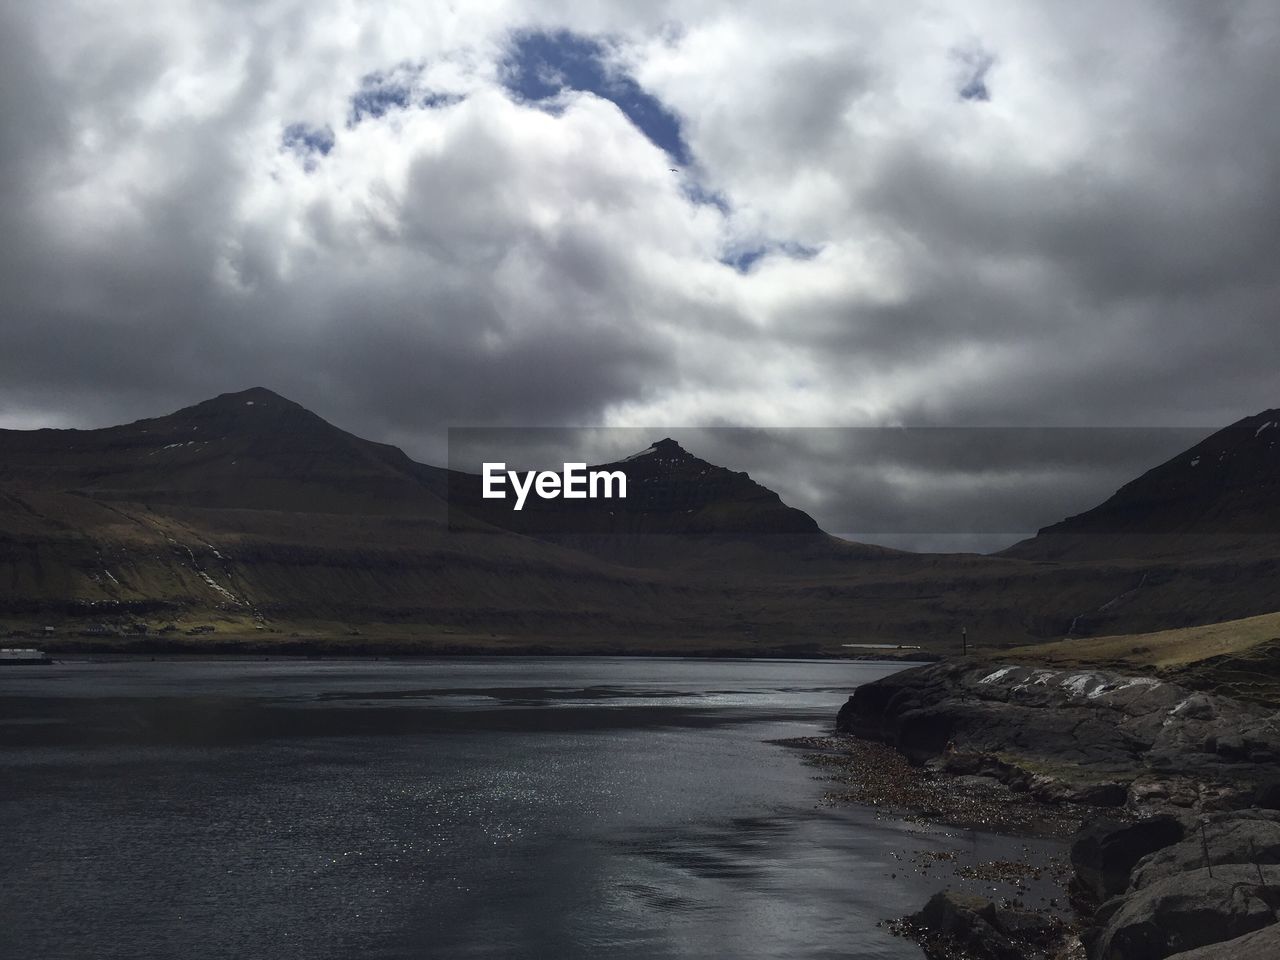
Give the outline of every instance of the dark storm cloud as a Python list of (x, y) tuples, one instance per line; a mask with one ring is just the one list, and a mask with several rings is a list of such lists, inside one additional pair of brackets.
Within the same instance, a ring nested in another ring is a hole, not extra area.
[(5, 132), (0, 138), (0, 183), (8, 201), (3, 212), (9, 216), (22, 188), (28, 184), (28, 178), (39, 175), (41, 163), (53, 160), (65, 146), (70, 129), (60, 92), (43, 71), (39, 52), (26, 42), (28, 10), (17, 7), (7, 7), (0, 11), (0, 101), (5, 119)]
[[(1280, 226), (1280, 63), (1275, 8), (1265, 2), (1036, 6), (918, 4), (899, 11), (742, 5), (642, 13), (630, 4), (435, 13), (393, 3), (356, 24), (328, 4), (263, 3), (252, 21), (216, 5), (174, 4), (165, 16), (113, 17), (61, 0), (0, 13), (0, 284), (0, 420), (9, 425), (111, 424), (259, 383), (290, 396), (345, 427), (439, 460), (448, 424), (635, 424), (645, 440), (689, 424), (1216, 427), (1277, 403)], [(877, 446), (855, 463), (802, 430), (788, 441), (694, 451), (751, 472), (839, 532), (1026, 532), (1095, 502), (1166, 454), (1140, 445), (1096, 461), (1070, 445), (974, 465), (975, 447), (941, 443), (910, 456)]]

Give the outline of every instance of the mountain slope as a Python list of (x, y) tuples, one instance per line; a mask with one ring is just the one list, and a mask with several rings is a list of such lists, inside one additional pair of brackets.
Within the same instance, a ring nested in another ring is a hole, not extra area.
[[(304, 632), (378, 623), (401, 634), (507, 638), (644, 636), (678, 647), (692, 637), (724, 635), (726, 610), (736, 606), (738, 593), (725, 591), (719, 573), (734, 564), (720, 556), (713, 581), (695, 582), (665, 569), (688, 554), (670, 550), (667, 564), (619, 566), (606, 557), (486, 523), (448, 505), (450, 471), (416, 463), (395, 448), (362, 440), (266, 389), (224, 395), (161, 417), (101, 430), (0, 431), (0, 617), (78, 631), (86, 626), (115, 632), (129, 622), (215, 624), (218, 631)], [(639, 528), (670, 531), (693, 503), (704, 518), (735, 517), (721, 526), (750, 534), (749, 514), (783, 519), (825, 544), (827, 538), (808, 517), (738, 474), (683, 456), (680, 468), (636, 471), (637, 487), (647, 491), (632, 501), (631, 518)], [(794, 621), (789, 597), (754, 605), (752, 617), (776, 638), (808, 631)], [(688, 484), (694, 463), (713, 480)]]
[(450, 504), (493, 525), (535, 536), (686, 534), (762, 535), (769, 534), (821, 535), (818, 525), (808, 514), (784, 504), (776, 493), (754, 482), (745, 472), (737, 472), (706, 462), (683, 449), (676, 441), (666, 437), (629, 458), (588, 468), (626, 475), (628, 495), (625, 499), (539, 499), (531, 496), (520, 512), (512, 509), (512, 500), (483, 499), (478, 476), (454, 474), (450, 487)]
[(775, 492), (755, 482), (746, 473), (727, 469), (696, 457), (667, 437), (624, 459), (587, 468), (626, 476), (627, 498), (573, 499), (539, 499), (531, 495), (520, 512), (513, 509), (513, 500), (483, 499), (480, 476), (450, 473), (451, 521), (471, 522), (477, 517), (486, 525), (534, 537), (621, 565), (683, 571), (714, 570), (720, 577), (763, 576), (780, 570), (837, 573), (862, 564), (906, 555), (894, 550), (842, 540), (826, 534), (809, 515), (784, 503)]
[[(1002, 646), (1084, 634), (1142, 632), (1255, 614), (1276, 609), (1277, 554), (1036, 562), (1010, 557), (914, 555), (840, 541), (744, 474), (707, 463), (667, 439), (613, 466), (626, 471), (632, 488), (627, 501), (545, 502), (517, 515), (499, 501), (477, 502), (479, 479), (414, 462), (397, 449), (353, 436), (270, 391), (255, 390), (216, 398), (163, 417), (94, 431), (0, 431), (0, 627), (27, 633), (51, 625), (60, 643), (120, 647), (130, 631), (171, 626), (185, 644), (251, 644), (255, 650), (325, 643), (364, 650), (547, 649), (604, 652), (842, 653), (844, 642), (905, 643), (950, 650), (965, 626), (973, 643)], [(216, 632), (186, 641), (185, 631), (205, 628)]]
[(1129, 483), (1097, 507), (1040, 530), (1037, 535), (1002, 552), (1003, 556), (1025, 559), (1050, 560), (1156, 556), (1201, 555), (1210, 552), (1238, 552), (1273, 555), (1280, 536), (1280, 410), (1268, 410), (1228, 426)]
[(408, 513), (444, 519), (444, 472), (416, 464), (396, 448), (367, 441), (339, 429), (294, 402), (261, 388), (223, 395), (163, 417), (97, 430), (0, 431), (0, 481), (28, 488), (72, 491), (103, 500), (122, 500), (213, 507), (349, 513)]

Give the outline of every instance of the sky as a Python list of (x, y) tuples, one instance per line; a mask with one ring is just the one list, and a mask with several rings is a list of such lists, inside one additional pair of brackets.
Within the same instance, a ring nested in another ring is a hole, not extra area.
[[(1272, 0), (874, 3), (386, 2), (0, 0), (0, 290), (0, 427), (99, 426), (163, 413), (226, 391), (266, 385), (360, 435), (397, 444), (419, 459), (442, 463), (447, 426), (758, 427), (1217, 427), (1279, 404), (1280, 210), (1280, 9)], [(762, 462), (805, 507), (841, 499), (840, 480), (805, 480), (807, 456), (798, 450), (785, 466)], [(982, 478), (932, 457), (937, 502)], [(1078, 495), (1080, 510), (1114, 489), (1115, 470)]]

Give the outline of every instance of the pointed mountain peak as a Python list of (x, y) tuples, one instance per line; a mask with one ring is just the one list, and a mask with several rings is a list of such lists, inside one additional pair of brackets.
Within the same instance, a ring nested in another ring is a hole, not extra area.
[(687, 453), (678, 442), (671, 438), (667, 437), (657, 441), (651, 447), (660, 452), (668, 454), (679, 453)]
[(155, 421), (139, 422), (153, 429), (201, 430), (207, 433), (269, 435), (300, 432), (312, 436), (344, 433), (303, 406), (266, 388), (255, 387), (245, 390), (225, 393), (179, 410)]
[(620, 462), (637, 462), (648, 460), (669, 464), (699, 461), (697, 457), (687, 451), (674, 439), (667, 437), (653, 443), (644, 449), (624, 458)]
[(196, 405), (198, 407), (207, 407), (228, 408), (238, 406), (252, 407), (262, 405), (284, 405), (290, 407), (302, 406), (264, 387), (253, 387), (245, 390), (225, 393)]
[(311, 418), (317, 416), (300, 404), (264, 387), (254, 387), (245, 390), (225, 393), (175, 412), (179, 416), (255, 417), (263, 413), (272, 413), (278, 417), (304, 414)]

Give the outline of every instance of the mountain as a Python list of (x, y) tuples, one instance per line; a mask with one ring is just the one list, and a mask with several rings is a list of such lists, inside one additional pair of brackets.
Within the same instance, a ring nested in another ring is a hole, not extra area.
[(776, 493), (753, 481), (745, 472), (735, 472), (699, 459), (668, 437), (623, 460), (592, 466), (588, 470), (620, 473), (627, 478), (628, 496), (624, 499), (530, 499), (521, 511), (513, 511), (509, 502), (481, 498), (479, 478), (456, 474), (451, 487), (451, 503), (493, 524), (532, 535), (555, 536), (590, 534), (692, 534), (755, 535), (770, 534), (821, 535), (818, 525), (808, 514), (783, 503)]
[(1247, 553), (1275, 556), (1280, 545), (1280, 409), (1241, 419), (1127, 484), (1098, 506), (1040, 530), (1036, 536), (1004, 551), (1004, 556), (1026, 559), (1048, 560), (1199, 555), (1214, 553)]
[(193, 505), (212, 508), (277, 509), (343, 513), (407, 513), (444, 518), (445, 471), (416, 464), (396, 448), (367, 441), (339, 429), (299, 405), (262, 387), (223, 395), (163, 417), (97, 430), (0, 431), (0, 483), (73, 492), (100, 500)]
[[(218, 636), (277, 632), (303, 640), (312, 635), (410, 636), (460, 646), (581, 638), (609, 647), (621, 633), (659, 645), (722, 641), (727, 609), (734, 609), (745, 586), (724, 587), (721, 574), (741, 573), (768, 552), (750, 543), (756, 534), (795, 533), (799, 539), (783, 549), (798, 570), (849, 564), (859, 550), (821, 532), (814, 521), (744, 475), (701, 461), (665, 440), (625, 465), (635, 491), (617, 525), (592, 522), (605, 537), (585, 546), (554, 543), (555, 516), (530, 509), (530, 527), (511, 523), (512, 511), (476, 501), (477, 517), (450, 500), (451, 493), (478, 489), (479, 478), (415, 462), (398, 449), (356, 437), (268, 389), (225, 394), (162, 417), (96, 430), (0, 431), (0, 584), (0, 621), (24, 632), (36, 627), (113, 637), (127, 627), (192, 629), (213, 624)], [(772, 613), (752, 601), (758, 622), (784, 641), (808, 629), (794, 619), (790, 596)], [(681, 571), (690, 564), (704, 564), (716, 573), (695, 584)], [(625, 544), (638, 538), (649, 552), (642, 565)], [(832, 604), (823, 633), (832, 633), (839, 610)], [(733, 626), (728, 634), (738, 643), (744, 632)]]
[(169, 415), (102, 430), (0, 431), (0, 583), (0, 617), (73, 630), (146, 622), (152, 627), (212, 620), (232, 630), (298, 632), (294, 627), (374, 618), (465, 631), (477, 608), (488, 610), (491, 622), (516, 624), (545, 616), (566, 600), (550, 583), (590, 583), (597, 602), (626, 608), (636, 578), (610, 577), (588, 559), (525, 538), (448, 532), (445, 471), (415, 463), (394, 447), (361, 440), (270, 391), (256, 389), (215, 398)]
[[(479, 496), (481, 478), (416, 462), (394, 447), (361, 439), (267, 389), (222, 395), (168, 415), (98, 430), (0, 431), (0, 628), (63, 649), (359, 650), (365, 652), (525, 651), (789, 654), (848, 653), (845, 643), (909, 644), (949, 650), (964, 628), (976, 644), (1024, 644), (1088, 634), (1139, 633), (1273, 611), (1278, 554), (1229, 550), (1181, 555), (1099, 550), (1096, 545), (1125, 546), (1113, 536), (1080, 533), (1066, 520), (1067, 539), (1095, 544), (1093, 554), (1061, 555), (1056, 527), (998, 557), (909, 554), (840, 540), (744, 473), (709, 463), (667, 438), (603, 468), (626, 473), (627, 500), (532, 501), (524, 511)], [(1270, 518), (1271, 431), (1263, 416), (1225, 430), (1229, 445), (1206, 444), (1145, 476), (1102, 506), (1138, 530), (1247, 529), (1248, 516)]]
[(587, 471), (604, 471), (626, 476), (627, 498), (540, 499), (530, 495), (520, 511), (512, 510), (512, 500), (484, 499), (480, 476), (456, 472), (450, 474), (449, 499), (452, 520), (470, 523), (478, 519), (488, 526), (530, 536), (624, 566), (686, 571), (715, 570), (721, 575), (766, 576), (786, 563), (808, 571), (847, 571), (849, 567), (895, 555), (897, 551), (843, 540), (824, 533), (810, 515), (784, 503), (778, 495), (741, 472), (715, 465), (692, 454), (671, 438), (664, 438), (624, 459), (587, 467)]

